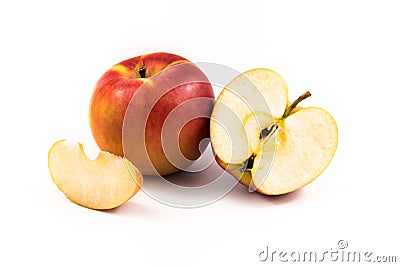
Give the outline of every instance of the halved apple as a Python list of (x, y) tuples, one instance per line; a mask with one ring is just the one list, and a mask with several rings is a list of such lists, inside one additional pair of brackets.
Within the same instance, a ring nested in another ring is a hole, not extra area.
[(126, 159), (109, 153), (101, 151), (95, 160), (89, 160), (83, 149), (83, 144), (62, 140), (53, 144), (48, 153), (48, 167), (53, 181), (61, 191), (65, 194), (68, 199), (77, 204), (88, 208), (100, 210), (114, 208), (124, 203), (134, 196), (140, 188), (143, 181), (142, 174)]
[(302, 108), (297, 106), (300, 102), (311, 95), (308, 91), (292, 103), (288, 103), (288, 91), (286, 83), (280, 75), (271, 70), (259, 68), (248, 71), (234, 78), (222, 91), (218, 98), (214, 107), (210, 123), (210, 134), (212, 147), (219, 165), (230, 173), (242, 183), (249, 187), (249, 191), (257, 191), (264, 194), (277, 195), (294, 191), (306, 185), (318, 177), (330, 163), (335, 153), (338, 140), (337, 126), (334, 119), (327, 111), (316, 107)]

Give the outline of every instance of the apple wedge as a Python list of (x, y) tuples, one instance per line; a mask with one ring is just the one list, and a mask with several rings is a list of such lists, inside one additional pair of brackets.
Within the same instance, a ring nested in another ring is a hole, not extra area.
[(48, 153), (48, 167), (53, 181), (62, 192), (73, 202), (84, 207), (98, 210), (111, 209), (123, 204), (135, 195), (141, 187), (143, 181), (142, 174), (126, 159), (109, 153), (101, 151), (95, 160), (89, 160), (83, 149), (83, 144), (62, 140), (53, 144)]
[(288, 193), (303, 187), (318, 177), (330, 163), (336, 151), (338, 139), (338, 132), (335, 120), (327, 111), (316, 107), (303, 108), (298, 106), (301, 101), (312, 95), (308, 91), (292, 103), (288, 103), (288, 91), (286, 83), (280, 75), (271, 70), (259, 68), (248, 71), (234, 78), (222, 91), (217, 100), (212, 113), (210, 124), (210, 134), (212, 147), (219, 165), (230, 173), (242, 183), (249, 187), (249, 191), (256, 191), (269, 195), (276, 195)]

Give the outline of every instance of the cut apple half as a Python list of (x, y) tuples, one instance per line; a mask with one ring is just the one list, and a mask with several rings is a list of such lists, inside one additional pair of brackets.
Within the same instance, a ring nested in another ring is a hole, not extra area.
[(139, 190), (143, 182), (142, 174), (129, 161), (124, 158), (102, 151), (98, 155), (96, 159), (92, 160), (87, 157), (84, 151), (82, 144), (65, 140), (61, 140), (53, 144), (48, 153), (48, 165), (51, 177), (53, 181), (62, 192), (73, 202), (84, 207), (99, 210), (111, 209), (119, 206), (127, 201), (135, 195)]
[(333, 117), (326, 111), (318, 107), (302, 108), (297, 105), (311, 95), (308, 91), (292, 103), (288, 103), (288, 92), (286, 83), (280, 75), (271, 70), (258, 68), (248, 71), (234, 78), (222, 91), (217, 100), (212, 113), (210, 124), (210, 134), (212, 147), (219, 165), (230, 173), (242, 183), (249, 187), (249, 191), (256, 191), (270, 195), (284, 194), (299, 189), (317, 178), (331, 162), (336, 150), (338, 139), (337, 125)]

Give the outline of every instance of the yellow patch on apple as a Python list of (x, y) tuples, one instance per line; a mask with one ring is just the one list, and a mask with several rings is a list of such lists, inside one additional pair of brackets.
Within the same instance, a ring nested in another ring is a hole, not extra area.
[(118, 65), (114, 65), (110, 70), (110, 71), (114, 71), (118, 72), (121, 76), (126, 77), (128, 77), (129, 76), (131, 71), (125, 66), (121, 65), (122, 64), (116, 64)]

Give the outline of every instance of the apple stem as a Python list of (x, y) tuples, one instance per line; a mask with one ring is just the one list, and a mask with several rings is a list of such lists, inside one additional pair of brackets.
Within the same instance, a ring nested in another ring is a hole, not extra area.
[(290, 114), (295, 107), (302, 101), (311, 96), (311, 93), (308, 91), (304, 93), (289, 106), (286, 110), (283, 116), (284, 118), (290, 115)]
[(140, 78), (146, 78), (146, 67), (143, 66), (139, 68), (138, 73), (139, 71)]

